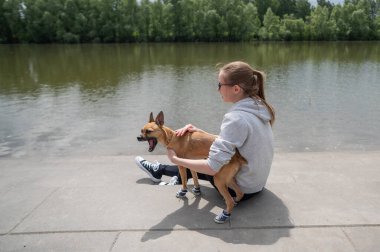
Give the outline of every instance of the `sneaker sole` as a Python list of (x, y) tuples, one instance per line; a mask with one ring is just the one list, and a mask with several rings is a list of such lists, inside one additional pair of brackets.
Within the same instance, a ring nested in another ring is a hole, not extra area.
[(186, 190), (187, 191), (182, 191), (182, 189), (176, 193), (176, 197), (179, 198), (185, 198), (188, 191)]
[(158, 178), (153, 177), (153, 175), (142, 166), (139, 161), (136, 160), (136, 163), (140, 169), (144, 171), (150, 178), (152, 181), (157, 183), (161, 182), (161, 179), (156, 179)]
[(224, 221), (219, 220), (215, 218), (214, 219), (215, 223), (220, 224), (224, 224), (230, 221), (230, 218), (229, 218)]

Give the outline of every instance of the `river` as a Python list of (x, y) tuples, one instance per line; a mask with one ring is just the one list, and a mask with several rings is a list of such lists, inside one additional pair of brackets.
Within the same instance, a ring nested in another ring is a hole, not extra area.
[[(175, 129), (190, 123), (217, 135), (224, 114), (231, 105), (223, 102), (217, 90), (217, 65), (236, 60), (246, 61), (257, 69), (266, 72), (266, 94), (268, 102), (275, 107), (277, 119), (273, 128), (276, 152), (347, 151), (380, 150), (380, 42), (374, 42), (261, 42), (257, 43), (176, 43), (136, 44), (22, 45), (0, 45), (0, 157), (45, 157), (83, 155), (148, 155), (147, 144), (136, 141), (142, 126), (147, 122), (150, 112), (164, 111), (166, 125)], [(160, 146), (154, 153), (163, 154), (166, 150)]]

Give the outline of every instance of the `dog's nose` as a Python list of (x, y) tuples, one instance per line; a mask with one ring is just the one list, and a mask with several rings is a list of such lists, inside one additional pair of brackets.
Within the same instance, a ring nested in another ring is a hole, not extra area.
[(146, 137), (145, 137), (142, 135), (141, 135), (137, 137), (137, 140), (140, 141), (146, 141)]

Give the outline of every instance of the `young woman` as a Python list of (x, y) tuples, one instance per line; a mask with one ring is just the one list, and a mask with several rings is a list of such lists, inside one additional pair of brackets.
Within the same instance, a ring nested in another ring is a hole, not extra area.
[[(237, 61), (225, 65), (220, 69), (218, 77), (218, 89), (224, 102), (234, 103), (232, 107), (225, 115), (222, 122), (219, 136), (212, 145), (207, 159), (195, 160), (179, 158), (173, 150), (169, 149), (167, 154), (169, 159), (172, 163), (186, 167), (199, 173), (199, 179), (205, 179), (210, 181), (214, 186), (213, 177), (220, 169), (223, 165), (228, 163), (235, 152), (237, 148), (240, 153), (249, 163), (243, 166), (235, 177), (237, 183), (244, 194), (243, 200), (247, 200), (264, 188), (268, 177), (272, 162), (274, 149), (272, 129), (271, 127), (275, 118), (274, 110), (270, 104), (266, 102), (264, 91), (264, 74), (254, 69), (246, 63)], [(140, 157), (136, 157), (136, 162), (140, 168), (144, 170), (155, 182), (159, 182), (162, 175), (178, 176), (178, 167), (158, 164), (153, 164), (145, 160)], [(215, 222), (220, 223), (226, 222), (230, 217), (230, 213), (224, 211), (214, 218)], [(177, 135), (183, 135), (188, 131), (192, 132), (201, 130), (190, 124), (177, 131)], [(230, 190), (231, 195), (234, 197), (234, 192)]]

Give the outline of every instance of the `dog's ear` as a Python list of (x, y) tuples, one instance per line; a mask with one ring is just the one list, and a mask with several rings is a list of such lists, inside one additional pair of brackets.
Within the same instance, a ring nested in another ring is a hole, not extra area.
[(154, 122), (153, 113), (151, 112), (150, 114), (149, 123), (152, 122)]
[(162, 127), (164, 124), (164, 115), (162, 111), (161, 110), (157, 116), (155, 121), (158, 126)]

